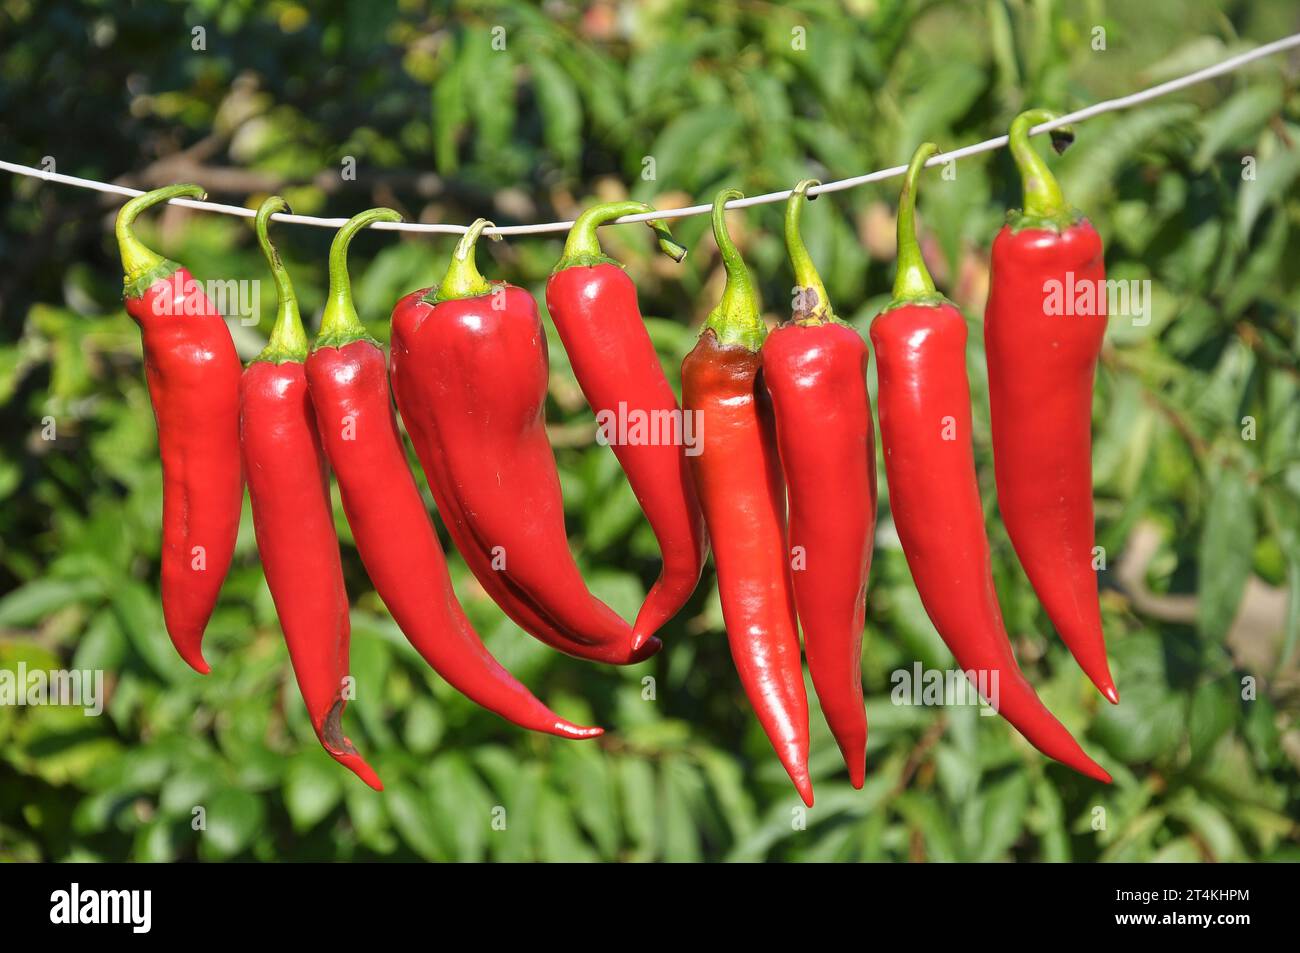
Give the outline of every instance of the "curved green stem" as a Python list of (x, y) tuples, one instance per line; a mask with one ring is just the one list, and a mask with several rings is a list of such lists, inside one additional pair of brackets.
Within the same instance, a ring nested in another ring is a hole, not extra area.
[(797, 289), (796, 305), (791, 319), (797, 323), (821, 324), (834, 319), (826, 289), (807, 250), (800, 232), (800, 220), (808, 189), (820, 183), (818, 179), (809, 179), (798, 182), (787, 201), (784, 225), (785, 242), (794, 273)]
[[(480, 274), (476, 264), (475, 255), (477, 241), (485, 228), (493, 226), (491, 221), (480, 218), (472, 223), (459, 240), (446, 273), (438, 288), (424, 297), (425, 302), (435, 304), (442, 301), (474, 297), (490, 293), (492, 284)], [(499, 241), (501, 236), (493, 234), (490, 238)]]
[(176, 184), (151, 191), (128, 201), (119, 211), (116, 222), (115, 231), (124, 271), (124, 291), (128, 298), (140, 297), (153, 283), (174, 273), (181, 266), (145, 246), (132, 231), (132, 224), (142, 211), (175, 198), (184, 197), (204, 200), (207, 192), (200, 186), (193, 184)]
[(268, 227), (271, 216), (277, 212), (290, 212), (289, 206), (281, 196), (271, 196), (261, 203), (255, 217), (254, 226), (258, 241), (271, 270), (277, 291), (277, 316), (267, 345), (255, 360), (278, 364), (304, 361), (308, 351), (308, 340), (301, 319), (296, 295), (290, 277), (268, 235)]
[[(1029, 140), (1029, 131), (1034, 126), (1057, 119), (1059, 114), (1045, 109), (1031, 109), (1020, 114), (1013, 120), (1009, 133), (1009, 145), (1021, 177), (1023, 193), (1023, 208), (1009, 215), (1015, 230), (1030, 227), (1044, 228), (1059, 231), (1077, 221), (1079, 214), (1067, 204), (1057, 181), (1044, 160), (1035, 150)], [(1054, 150), (1060, 155), (1074, 140), (1073, 127), (1066, 125), (1050, 132)]]
[(362, 229), (378, 221), (401, 221), (400, 213), (388, 208), (372, 208), (356, 215), (340, 228), (332, 242), (329, 257), (329, 293), (315, 347), (341, 347), (358, 340), (367, 340), (377, 344), (364, 328), (355, 309), (347, 263), (347, 255), (351, 240)]
[[(603, 203), (592, 206), (579, 215), (569, 233), (560, 259), (552, 273), (573, 267), (606, 264), (622, 265), (618, 261), (603, 254), (597, 235), (597, 227), (625, 215), (653, 213), (654, 209), (644, 203), (629, 200)], [(652, 219), (645, 223), (656, 233), (660, 250), (678, 263), (686, 257), (687, 249), (675, 240), (663, 219)]]
[(897, 271), (890, 308), (906, 304), (936, 304), (945, 300), (937, 291), (925, 264), (916, 233), (915, 222), (915, 208), (916, 192), (919, 176), (927, 160), (940, 151), (936, 144), (927, 142), (918, 147), (911, 159), (900, 195), (897, 217)]
[(728, 232), (725, 219), (725, 205), (727, 201), (744, 197), (742, 192), (733, 188), (720, 191), (713, 202), (712, 223), (714, 237), (722, 257), (726, 274), (726, 282), (720, 302), (707, 317), (703, 328), (713, 331), (722, 345), (741, 345), (752, 351), (759, 351), (767, 332), (760, 315), (755, 289), (746, 265)]

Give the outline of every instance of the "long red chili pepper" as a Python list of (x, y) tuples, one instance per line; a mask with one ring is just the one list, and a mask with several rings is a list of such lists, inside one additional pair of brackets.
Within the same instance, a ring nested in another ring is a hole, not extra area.
[(373, 788), (383, 790), (379, 778), (343, 732), (341, 721), (347, 698), (343, 683), (348, 673), (350, 631), (349, 606), (330, 501), (329, 478), (309, 394), (305, 368), (307, 342), (292, 283), (266, 232), (271, 214), (288, 209), (284, 199), (274, 195), (262, 203), (254, 220), (257, 236), (271, 268), (278, 293), (278, 314), (268, 345), (244, 372), (240, 382), (241, 440), (258, 549), (289, 652), (291, 663), (315, 733), (326, 752)]
[[(1057, 116), (1045, 110), (1030, 110), (1014, 119), (1009, 142), (1024, 183), (1024, 210), (1013, 212), (993, 243), (990, 292), (985, 315), (985, 341), (989, 378), (991, 425), (999, 508), (1017, 555), (1056, 629), (1088, 677), (1112, 703), (1119, 701), (1107, 660), (1099, 608), (1097, 575), (1093, 566), (1094, 524), (1091, 467), (1091, 426), (1094, 374), (1107, 323), (1102, 239), (1078, 210), (1069, 207), (1047, 165), (1028, 142), (1028, 129)], [(1053, 291), (1073, 304), (1072, 289), (1087, 287), (1092, 293), (1086, 313), (1049, 313), (1046, 305)], [(1051, 133), (1060, 152), (1073, 136), (1068, 127)]]
[(354, 234), (373, 222), (401, 220), (395, 210), (370, 209), (350, 219), (335, 237), (330, 250), (330, 289), (318, 339), (306, 364), (307, 378), (327, 457), (338, 481), (344, 510), (365, 569), (402, 632), (433, 669), (469, 699), (526, 728), (571, 738), (589, 738), (603, 734), (603, 729), (577, 726), (559, 717), (528, 692), (487, 652), (456, 598), (444, 556), (406, 459), (391, 401), (383, 351), (361, 324), (353, 303), (346, 255)]
[(870, 568), (876, 513), (876, 484), (874, 434), (866, 378), (870, 352), (859, 333), (835, 317), (824, 287), (799, 233), (799, 222), (806, 191), (816, 180), (800, 181), (786, 205), (785, 238), (797, 285), (796, 307), (791, 320), (773, 331), (762, 346), (762, 377), (772, 401), (780, 459), (788, 489), (790, 541), (795, 598), (810, 673), (825, 716), (846, 761), (853, 786), (861, 788), (864, 782), (867, 726), (861, 682), (861, 658), (867, 577)]
[[(635, 285), (617, 261), (603, 255), (596, 233), (597, 226), (620, 216), (653, 211), (641, 202), (623, 201), (594, 206), (580, 215), (568, 236), (561, 259), (547, 282), (546, 302), (578, 382), (593, 412), (617, 435), (620, 421), (626, 421), (631, 434), (639, 427), (644, 439), (610, 442), (658, 540), (662, 556), (662, 571), (642, 606), (633, 627), (637, 648), (679, 611), (696, 588), (709, 544), (682, 445), (683, 428), (679, 406), (639, 312)], [(680, 262), (687, 250), (673, 241), (663, 221), (646, 222), (658, 232), (660, 249)]]
[(967, 325), (955, 306), (938, 294), (922, 259), (913, 226), (916, 182), (927, 158), (939, 150), (928, 142), (914, 153), (903, 187), (898, 216), (898, 271), (892, 303), (872, 322), (870, 333), (878, 363), (880, 425), (892, 516), (920, 597), (935, 627), (966, 674), (985, 678), (990, 696), (996, 679), (996, 697), (987, 700), (1040, 751), (1095, 779), (1110, 782), (1110, 775), (1090, 758), (1045, 707), (1019, 669), (1006, 634), (993, 583), (971, 441), (970, 393), (965, 364)]
[(487, 222), (480, 219), (462, 236), (442, 285), (410, 294), (397, 303), (392, 320), (391, 371), (396, 399), (440, 511), (456, 544), (483, 587), (521, 627), (543, 641), (571, 655), (620, 665), (642, 660), (661, 646), (655, 638), (634, 652), (631, 627), (587, 589), (568, 546), (558, 471), (545, 429), (544, 410), (549, 375), (546, 340), (532, 295), (509, 284), (489, 285), (474, 262), (475, 242)]
[(728, 277), (720, 303), (708, 316), (698, 342), (682, 363), (684, 411), (698, 415), (703, 452), (689, 459), (713, 547), (720, 597), (729, 644), (743, 687), (777, 753), (805, 803), (813, 804), (813, 791), (808, 771), (809, 727), (786, 531), (785, 492), (770, 405), (762, 383), (760, 351), (766, 332), (747, 267), (725, 229), (725, 202), (743, 195), (732, 188), (719, 193), (713, 204), (713, 230)]
[(129, 200), (117, 214), (116, 235), (124, 269), (124, 301), (126, 310), (142, 329), (146, 378), (156, 420), (163, 473), (163, 518), (161, 564), (161, 594), (166, 629), (177, 651), (190, 666), (204, 675), (210, 670), (202, 654), (201, 642), (233, 555), (241, 512), (243, 488), (239, 446), (239, 386), (241, 367), (227, 324), (187, 269), (145, 247), (134, 234), (131, 226), (141, 211), (176, 197), (205, 198), (205, 191), (197, 185), (173, 185)]

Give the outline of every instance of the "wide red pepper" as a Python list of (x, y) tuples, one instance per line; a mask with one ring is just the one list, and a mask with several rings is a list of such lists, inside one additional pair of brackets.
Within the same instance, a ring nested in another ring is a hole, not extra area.
[(163, 475), (163, 507), (161, 565), (161, 596), (166, 629), (178, 653), (195, 670), (205, 675), (210, 669), (202, 654), (202, 639), (233, 556), (241, 512), (243, 488), (239, 443), (239, 389), (241, 365), (225, 321), (188, 270), (143, 246), (130, 227), (141, 211), (176, 197), (205, 198), (205, 191), (197, 185), (174, 185), (134, 198), (121, 207), (115, 226), (124, 271), (125, 309), (141, 328), (147, 384), (156, 420)]
[(400, 629), (435, 671), (469, 699), (524, 727), (574, 739), (599, 736), (604, 729), (576, 726), (555, 714), (512, 677), (485, 649), (455, 596), (444, 555), (406, 459), (391, 401), (386, 364), (381, 347), (367, 334), (355, 311), (347, 268), (347, 251), (354, 234), (373, 222), (400, 220), (397, 211), (373, 208), (354, 217), (337, 233), (330, 250), (330, 287), (318, 339), (305, 367), (325, 452), (338, 482), (344, 510), (366, 572)]
[(490, 285), (480, 274), (473, 259), (476, 240), (487, 222), (479, 219), (462, 238), (441, 286), (409, 294), (396, 305), (392, 319), (391, 370), (394, 393), (440, 512), (460, 552), (485, 589), (515, 622), (545, 643), (574, 656), (617, 664), (639, 661), (660, 649), (656, 638), (634, 652), (631, 627), (588, 590), (568, 546), (558, 471), (545, 429), (544, 410), (549, 374), (546, 340), (532, 295), (509, 284)]
[(785, 491), (770, 404), (762, 382), (760, 351), (766, 332), (747, 267), (725, 229), (725, 202), (743, 195), (732, 188), (719, 193), (713, 204), (713, 231), (728, 275), (721, 301), (707, 318), (698, 342), (682, 363), (684, 412), (697, 415), (702, 452), (689, 460), (713, 547), (721, 605), (729, 644), (742, 684), (762, 726), (806, 805), (813, 805), (813, 791), (808, 771), (809, 721), (803, 678), (786, 528)]
[(966, 369), (966, 322), (954, 305), (936, 291), (919, 250), (913, 224), (916, 182), (927, 158), (939, 151), (933, 143), (925, 143), (914, 154), (903, 186), (898, 215), (898, 271), (892, 303), (872, 322), (870, 333), (878, 361), (878, 405), (891, 514), (926, 613), (966, 674), (991, 697), (986, 699), (1040, 751), (1095, 779), (1110, 782), (1110, 775), (1086, 754), (1040, 700), (1016, 664), (995, 594), (972, 449), (970, 392)]
[[(1101, 238), (1080, 212), (1069, 207), (1049, 169), (1027, 140), (1030, 127), (1057, 118), (1046, 110), (1030, 110), (1017, 117), (1010, 128), (1010, 145), (1023, 179), (1024, 209), (1011, 214), (993, 243), (989, 297), (985, 314), (985, 344), (988, 368), (992, 437), (999, 508), (1020, 562), (1058, 632), (1088, 677), (1112, 703), (1119, 700), (1106, 658), (1093, 549), (1095, 538), (1091, 468), (1091, 429), (1094, 374), (1107, 323), (1105, 277)], [(1053, 143), (1061, 152), (1071, 137), (1068, 128), (1052, 131)], [(1075, 288), (1088, 290), (1082, 309), (1076, 308)]]
[(267, 346), (244, 372), (240, 384), (242, 453), (248, 480), (255, 533), (265, 576), (280, 620), (294, 673), (315, 733), (326, 752), (378, 791), (383, 783), (344, 734), (341, 722), (348, 695), (344, 682), (348, 674), (350, 631), (349, 606), (334, 524), (327, 467), (317, 430), (306, 377), (307, 340), (291, 281), (266, 233), (271, 214), (288, 209), (283, 199), (273, 195), (256, 211), (255, 230), (275, 278), (279, 312)]
[[(580, 215), (568, 236), (561, 259), (547, 282), (546, 301), (578, 383), (604, 431), (659, 542), (663, 568), (634, 621), (634, 647), (640, 646), (683, 607), (698, 583), (709, 544), (682, 444), (684, 430), (679, 406), (640, 314), (635, 286), (618, 262), (603, 255), (596, 233), (598, 225), (621, 216), (653, 211), (641, 202), (624, 201), (594, 206)], [(652, 221), (661, 249), (680, 262), (686, 249), (674, 242), (662, 221)], [(630, 434), (641, 433), (641, 439), (619, 440), (621, 421)]]
[(818, 182), (807, 179), (796, 186), (787, 206), (784, 235), (796, 278), (796, 306), (791, 320), (770, 333), (762, 347), (762, 377), (771, 398), (782, 467), (788, 490), (789, 530), (795, 598), (809, 670), (825, 716), (847, 764), (852, 784), (859, 789), (864, 784), (867, 726), (861, 682), (861, 659), (867, 579), (870, 567), (876, 515), (876, 483), (874, 434), (866, 378), (870, 352), (859, 333), (834, 316), (826, 291), (800, 236), (799, 221), (807, 189)]

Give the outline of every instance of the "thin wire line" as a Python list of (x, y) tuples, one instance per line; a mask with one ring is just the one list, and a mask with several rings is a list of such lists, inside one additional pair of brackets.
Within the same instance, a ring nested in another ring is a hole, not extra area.
[[(1125, 96), (1103, 101), (1033, 127), (1029, 135), (1038, 135), (1068, 124), (1081, 122), (1099, 115), (1132, 107), (1234, 71), (1250, 63), (1300, 46), (1300, 32), (1266, 44), (1189, 74)], [(114, 184), (71, 176), (0, 160), (0, 168), (15, 174), (102, 192), (130, 196), (142, 195), (143, 191)], [(819, 185), (808, 190), (810, 197), (902, 176), (908, 168), (902, 165)], [(930, 167), (1003, 148), (1009, 143), (1006, 134), (938, 155), (925, 162)], [(674, 219), (710, 214), (711, 204), (692, 206), (624, 216), (605, 224), (641, 223), (654, 219)], [(566, 232), (574, 225), (573, 220), (548, 223), (493, 227), (483, 230), (485, 235), (509, 236)], [(368, 226), (374, 229), (421, 233), (462, 234), (468, 227), (463, 225), (395, 222), (378, 222)], [(249, 218), (255, 217), (255, 210), (241, 206), (178, 198), (170, 200), (170, 204), (199, 210)], [(274, 221), (337, 229), (346, 223), (347, 219), (277, 213), (272, 216)], [(788, 189), (730, 201), (725, 207), (732, 209), (782, 202), (790, 197), (793, 191)]]

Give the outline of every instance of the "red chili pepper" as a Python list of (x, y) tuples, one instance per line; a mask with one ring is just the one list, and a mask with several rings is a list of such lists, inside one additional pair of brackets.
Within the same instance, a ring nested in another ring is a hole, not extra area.
[(699, 340), (682, 364), (684, 411), (698, 415), (703, 452), (689, 459), (713, 548), (721, 603), (730, 649), (744, 688), (767, 735), (806, 805), (813, 805), (813, 791), (808, 772), (809, 727), (786, 531), (785, 491), (770, 404), (762, 383), (760, 351), (766, 333), (748, 270), (725, 228), (725, 202), (743, 195), (732, 188), (719, 193), (713, 204), (713, 230), (728, 277), (720, 303), (708, 316)]
[(892, 516), (923, 605), (936, 628), (968, 676), (986, 677), (990, 695), (995, 677), (997, 698), (986, 699), (1040, 751), (1095, 779), (1110, 782), (1109, 774), (1092, 760), (1044, 706), (1019, 669), (1006, 633), (994, 588), (972, 449), (970, 395), (965, 362), (967, 324), (955, 306), (937, 292), (922, 259), (913, 226), (916, 182), (927, 158), (939, 150), (927, 142), (914, 154), (903, 186), (898, 216), (898, 271), (892, 303), (873, 321), (870, 332), (878, 363), (878, 406)]
[[(652, 212), (644, 203), (625, 201), (594, 206), (580, 215), (569, 234), (562, 257), (547, 283), (546, 302), (580, 387), (602, 427), (618, 435), (620, 419), (642, 427), (646, 438), (635, 441), (609, 441), (659, 542), (663, 566), (633, 625), (637, 648), (680, 610), (696, 588), (709, 544), (682, 445), (682, 414), (641, 316), (634, 284), (617, 261), (603, 255), (596, 233), (598, 225), (623, 215)], [(673, 240), (662, 220), (647, 222), (659, 236), (660, 248), (678, 262), (687, 251)]]
[(799, 233), (799, 222), (806, 190), (818, 181), (808, 179), (796, 185), (786, 210), (785, 239), (796, 277), (796, 306), (791, 320), (770, 333), (762, 347), (762, 377), (771, 398), (782, 467), (788, 487), (789, 529), (795, 597), (809, 670), (825, 716), (846, 761), (854, 788), (864, 784), (867, 726), (861, 682), (861, 659), (867, 578), (871, 560), (876, 513), (876, 486), (874, 432), (866, 380), (869, 352), (860, 334), (834, 316), (826, 291)]
[[(1028, 129), (1057, 116), (1045, 110), (1030, 110), (1017, 117), (1010, 128), (1010, 144), (1024, 183), (1024, 210), (1012, 213), (993, 244), (990, 293), (985, 314), (985, 342), (988, 367), (992, 437), (999, 507), (1014, 548), (1051, 621), (1088, 677), (1111, 703), (1119, 700), (1107, 661), (1099, 608), (1097, 575), (1093, 566), (1094, 524), (1091, 470), (1091, 423), (1094, 374), (1106, 327), (1105, 275), (1101, 238), (1080, 212), (1069, 207), (1045, 162), (1028, 143)], [(1058, 295), (1070, 294), (1066, 289), (1090, 287), (1095, 305), (1085, 313), (1049, 313), (1046, 306), (1053, 283)], [(1067, 127), (1052, 132), (1054, 146), (1061, 152), (1073, 137)]]
[(384, 355), (378, 343), (368, 335), (355, 310), (347, 268), (347, 252), (353, 235), (373, 222), (401, 220), (396, 211), (379, 208), (354, 216), (336, 235), (330, 251), (330, 289), (316, 345), (306, 363), (307, 378), (326, 454), (338, 482), (344, 510), (365, 569), (402, 632), (433, 669), (466, 697), (523, 727), (574, 739), (602, 735), (603, 729), (577, 726), (559, 717), (528, 692), (486, 651), (455, 596), (445, 558), (407, 462), (392, 406)]
[(330, 501), (329, 478), (309, 394), (305, 367), (307, 344), (292, 283), (266, 233), (271, 214), (288, 209), (284, 199), (274, 195), (262, 203), (254, 220), (257, 236), (275, 277), (279, 311), (268, 345), (244, 372), (240, 384), (242, 452), (248, 482), (256, 537), (266, 579), (276, 607), (294, 671), (313, 729), (326, 752), (376, 790), (383, 790), (381, 781), (342, 730), (342, 716), (347, 700), (343, 682), (348, 674), (350, 631), (349, 606)]
[(410, 294), (397, 303), (392, 320), (391, 373), (397, 401), (443, 519), (461, 553), (485, 589), (517, 624), (544, 642), (574, 656), (618, 664), (640, 661), (660, 649), (657, 638), (633, 652), (631, 628), (612, 610), (588, 591), (568, 546), (558, 471), (545, 429), (544, 410), (549, 375), (546, 340), (532, 295), (509, 284), (490, 285), (480, 274), (474, 262), (475, 241), (488, 222), (479, 219), (462, 237), (442, 285)]
[(128, 200), (117, 216), (116, 234), (124, 269), (124, 301), (126, 310), (142, 329), (146, 378), (156, 420), (163, 473), (163, 517), (161, 567), (161, 595), (166, 629), (178, 653), (195, 670), (205, 675), (209, 670), (200, 645), (232, 558), (241, 514), (243, 487), (239, 445), (239, 386), (241, 366), (225, 321), (188, 270), (145, 247), (133, 233), (132, 224), (141, 211), (176, 197), (204, 198), (206, 193), (198, 185), (174, 185)]

